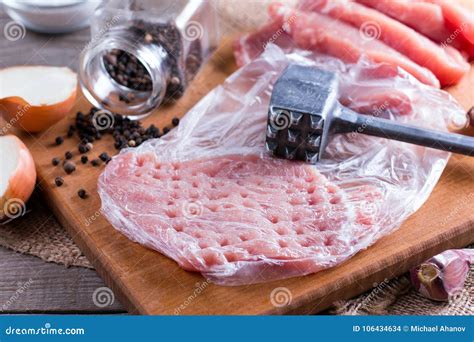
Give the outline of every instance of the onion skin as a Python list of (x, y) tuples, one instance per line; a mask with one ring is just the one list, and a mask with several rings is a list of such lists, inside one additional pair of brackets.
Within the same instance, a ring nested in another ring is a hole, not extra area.
[(438, 301), (447, 301), (454, 296), (462, 291), (466, 279), (470, 269), (470, 265), (474, 260), (474, 249), (461, 249), (459, 250), (448, 250), (431, 258), (420, 265), (411, 269), (410, 274), (412, 284), (418, 290), (420, 294), (427, 298)]
[(66, 100), (55, 104), (50, 105), (32, 106), (21, 97), (16, 96), (4, 98), (0, 100), (0, 113), (8, 123), (15, 127), (19, 128), (28, 132), (33, 133), (44, 131), (65, 117), (71, 110), (75, 103), (77, 91), (76, 88)]
[(9, 138), (15, 139), (19, 149), (19, 156), (17, 168), (15, 170), (9, 180), (8, 186), (4, 194), (0, 198), (0, 222), (10, 219), (10, 218), (3, 213), (7, 210), (6, 206), (7, 200), (18, 200), (24, 203), (29, 199), (34, 189), (36, 181), (36, 170), (34, 161), (30, 152), (23, 142), (15, 136), (9, 135), (8, 136), (0, 137), (0, 139)]

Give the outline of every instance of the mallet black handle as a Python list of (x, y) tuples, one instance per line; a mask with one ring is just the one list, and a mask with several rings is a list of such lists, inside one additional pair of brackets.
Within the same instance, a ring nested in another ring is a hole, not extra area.
[(473, 156), (474, 154), (474, 138), (458, 134), (438, 131), (420, 128), (412, 125), (399, 123), (387, 119), (366, 115), (360, 115), (344, 107), (338, 114), (334, 116), (335, 133), (343, 133), (356, 132), (362, 134), (380, 137), (409, 143), (450, 152)]

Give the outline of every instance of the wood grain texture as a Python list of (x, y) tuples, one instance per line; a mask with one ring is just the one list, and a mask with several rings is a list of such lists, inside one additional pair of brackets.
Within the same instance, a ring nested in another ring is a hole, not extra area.
[(118, 300), (111, 301), (111, 305), (100, 307), (94, 304), (93, 297), (96, 290), (106, 286), (93, 270), (78, 267), (66, 268), (61, 265), (46, 263), (36, 257), (17, 254), (0, 247), (0, 272), (1, 276), (0, 287), (0, 313), (4, 314), (19, 313), (117, 313), (125, 312)]
[[(50, 158), (63, 155), (66, 150), (75, 150), (77, 141), (67, 140), (64, 145), (58, 147), (51, 144), (57, 135), (64, 134), (73, 116), (39, 136), (25, 134), (21, 136), (28, 144), (36, 160), (40, 184), (46, 199), (62, 224), (66, 227), (108, 285), (118, 294), (130, 313), (155, 314), (249, 314), (315, 313), (322, 310), (335, 300), (352, 297), (387, 278), (391, 278), (404, 272), (410, 267), (447, 248), (462, 247), (474, 241), (474, 212), (470, 209), (474, 187), (474, 162), (466, 157), (455, 157), (451, 160), (435, 190), (425, 205), (404, 223), (400, 229), (338, 267), (312, 275), (250, 286), (223, 287), (205, 283), (199, 274), (187, 272), (179, 268), (176, 263), (158, 253), (131, 242), (115, 230), (99, 213), (100, 201), (96, 191), (96, 182), (101, 169), (90, 166), (80, 166), (74, 174), (66, 177), (64, 187), (56, 188), (53, 184), (54, 176), (64, 175), (61, 170), (50, 165)], [(183, 98), (174, 105), (162, 108), (146, 120), (145, 124), (154, 123), (161, 128), (169, 123), (173, 116), (181, 116), (205, 94), (235, 69), (229, 42), (225, 42), (210, 63), (206, 65)], [(472, 89), (474, 74), (473, 71), (454, 92), (459, 101), (466, 107), (474, 104), (474, 96)], [(285, 287), (291, 292), (292, 300), (289, 305), (277, 308), (271, 304), (270, 295), (276, 287)], [(112, 139), (106, 138), (94, 144), (93, 156), (105, 151), (113, 153)], [(79, 199), (76, 194), (78, 187), (84, 187), (91, 195), (86, 201)], [(75, 110), (86, 110), (88, 106), (84, 99), (79, 98)], [(198, 286), (203, 290), (197, 295)], [(79, 160), (76, 152), (74, 160)]]

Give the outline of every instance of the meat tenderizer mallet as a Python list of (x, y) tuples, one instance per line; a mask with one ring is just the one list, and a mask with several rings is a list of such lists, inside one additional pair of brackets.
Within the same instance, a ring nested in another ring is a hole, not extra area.
[(412, 125), (398, 123), (391, 120), (365, 115), (361, 115), (340, 104), (337, 99), (338, 79), (336, 74), (331, 72), (312, 67), (295, 64), (290, 64), (275, 83), (270, 102), (268, 117), (266, 140), (267, 149), (275, 156), (287, 159), (302, 160), (313, 164), (320, 160), (332, 134), (356, 132), (363, 134), (396, 140), (465, 155), (474, 155), (474, 138), (456, 134), (420, 128)]

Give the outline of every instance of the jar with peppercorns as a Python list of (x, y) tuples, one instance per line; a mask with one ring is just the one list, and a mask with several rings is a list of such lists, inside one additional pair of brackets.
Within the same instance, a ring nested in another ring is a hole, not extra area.
[(96, 10), (91, 26), (92, 41), (82, 50), (79, 71), (80, 85), (85, 96), (94, 106), (137, 119), (144, 117), (161, 104), (175, 100), (182, 96), (186, 88), (218, 43), (219, 35), (217, 12), (213, 7), (212, 1), (194, 0), (107, 0)]

